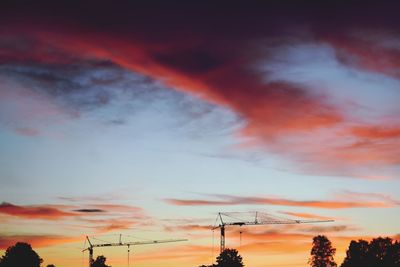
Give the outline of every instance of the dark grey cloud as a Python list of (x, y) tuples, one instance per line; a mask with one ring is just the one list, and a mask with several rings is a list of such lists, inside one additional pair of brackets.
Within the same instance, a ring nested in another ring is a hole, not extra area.
[(83, 213), (101, 213), (106, 212), (106, 210), (100, 209), (77, 209), (72, 211)]

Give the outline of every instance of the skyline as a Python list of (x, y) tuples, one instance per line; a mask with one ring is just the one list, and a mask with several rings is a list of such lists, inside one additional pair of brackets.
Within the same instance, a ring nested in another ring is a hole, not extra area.
[[(0, 253), (17, 241), (29, 241), (46, 262), (61, 267), (82, 265), (82, 248), (86, 234), (108, 240), (121, 232), (132, 240), (188, 238), (189, 242), (148, 247), (136, 247), (133, 257), (134, 266), (145, 267), (160, 264), (180, 267), (211, 264), (213, 243), (217, 248), (218, 235), (209, 229), (219, 212), (260, 211), (288, 218), (336, 220), (331, 224), (243, 227), (243, 241), (239, 250), (246, 266), (306, 266), (313, 235), (326, 234), (337, 249), (337, 262), (341, 263), (350, 240), (386, 236), (399, 240), (400, 198), (400, 45), (399, 20), (395, 0), (376, 3), (372, 1), (256, 1), (249, 3), (230, 1), (192, 3), (151, 1), (144, 3), (96, 1), (40, 1), (27, 1), (1, 1), (0, 13)], [(113, 267), (126, 266), (126, 253), (121, 249), (94, 250), (105, 255)], [(227, 231), (227, 247), (239, 248), (239, 233), (236, 228)]]

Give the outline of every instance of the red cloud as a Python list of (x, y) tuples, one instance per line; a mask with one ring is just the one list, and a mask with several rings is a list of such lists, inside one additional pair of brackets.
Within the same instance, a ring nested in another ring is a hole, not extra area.
[[(83, 221), (92, 224), (97, 224), (95, 228), (102, 232), (120, 229), (125, 229), (141, 220), (146, 220), (149, 224), (149, 217), (145, 215), (143, 209), (135, 206), (112, 204), (97, 204), (85, 205), (85, 208), (77, 206), (65, 205), (49, 205), (27, 206), (20, 206), (4, 202), (0, 204), (0, 214), (8, 215), (22, 218), (31, 219), (58, 220), (68, 217), (75, 217), (76, 220)], [(93, 217), (104, 216), (108, 216), (107, 220), (100, 219), (88, 219), (87, 216)], [(122, 220), (120, 216), (125, 216)]]
[(352, 133), (356, 136), (361, 137), (359, 138), (374, 139), (382, 139), (395, 138), (399, 138), (400, 136), (400, 127), (396, 127), (368, 126), (361, 126), (359, 127), (355, 127), (352, 129)]
[[(395, 77), (399, 77), (398, 69), (400, 66), (400, 53), (396, 46), (398, 41), (395, 36), (392, 36), (386, 32), (379, 32), (369, 31), (366, 29), (363, 33), (357, 36), (344, 32), (335, 37), (322, 35), (321, 38), (326, 42), (330, 43), (335, 49), (337, 58), (343, 63), (352, 67), (378, 73), (389, 75)], [(386, 45), (381, 41), (386, 39)], [(370, 53), (373, 49), (374, 53)]]
[[(302, 162), (312, 162), (313, 168), (326, 174), (355, 175), (354, 166), (362, 168), (392, 166), (399, 163), (398, 141), (388, 141), (384, 144), (363, 140), (367, 138), (386, 140), (398, 136), (398, 130), (385, 130), (386, 123), (379, 123), (371, 129), (366, 129), (362, 122), (352, 120), (341, 105), (332, 105), (328, 95), (312, 93), (305, 83), (298, 84), (282, 81), (271, 81), (269, 73), (255, 69), (262, 57), (267, 63), (274, 50), (265, 51), (258, 46), (264, 42), (266, 47), (300, 43), (330, 43), (340, 61), (363, 70), (371, 70), (396, 77), (400, 59), (398, 50), (385, 47), (375, 50), (377, 42), (351, 36), (360, 29), (387, 34), (392, 29), (397, 31), (398, 17), (392, 4), (377, 5), (371, 2), (355, 5), (350, 3), (340, 4), (315, 3), (294, 8), (285, 1), (280, 4), (256, 4), (245, 7), (232, 3), (222, 18), (219, 12), (211, 12), (207, 5), (170, 6), (134, 5), (124, 4), (119, 11), (103, 3), (93, 5), (86, 3), (73, 9), (73, 4), (56, 6), (50, 2), (37, 12), (31, 9), (37, 7), (21, 8), (17, 4), (4, 7), (2, 16), (4, 23), (0, 30), (3, 40), (0, 44), (0, 62), (7, 64), (30, 62), (50, 64), (67, 64), (92, 60), (110, 61), (127, 69), (155, 78), (176, 89), (198, 96), (207, 101), (230, 109), (246, 122), (240, 134), (249, 137), (255, 137), (257, 145), (264, 145), (270, 150), (281, 153)], [(350, 136), (343, 137), (335, 132), (336, 127), (344, 127), (347, 131), (353, 124), (362, 124), (359, 128), (349, 129)], [(319, 142), (315, 142), (315, 135), (322, 136), (332, 134)], [(351, 146), (347, 142), (348, 137), (355, 139)], [(343, 17), (338, 10), (347, 10)], [(329, 141), (343, 140), (337, 144)], [(155, 19), (164, 23), (154, 23)], [(294, 137), (296, 141), (288, 142)], [(357, 58), (353, 64), (353, 56)], [(325, 129), (325, 133), (317, 132)]]
[(60, 219), (64, 217), (71, 216), (76, 216), (76, 214), (71, 212), (66, 212), (56, 208), (49, 206), (19, 206), (8, 203), (3, 202), (0, 206), (0, 213), (20, 217), (34, 219)]

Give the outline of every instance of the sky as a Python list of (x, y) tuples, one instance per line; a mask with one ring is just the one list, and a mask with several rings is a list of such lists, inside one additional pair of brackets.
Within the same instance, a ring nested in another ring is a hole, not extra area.
[[(238, 249), (247, 267), (307, 266), (313, 235), (325, 234), (337, 249), (336, 260), (340, 265), (350, 241), (385, 236), (399, 240), (400, 202), (400, 41), (398, 6), (395, 1), (223, 1), (148, 1), (141, 3), (129, 1), (5, 1), (0, 4), (0, 254), (17, 241), (29, 242), (46, 263), (62, 267), (87, 266), (86, 235), (94, 242), (116, 242), (122, 233), (124, 242), (184, 238), (189, 241), (147, 246), (135, 246), (130, 256), (134, 266), (197, 266), (211, 263), (218, 253), (219, 232), (210, 230), (219, 212), (260, 212), (291, 219), (336, 220), (332, 223), (231, 227), (227, 229), (227, 247)], [(112, 267), (128, 266), (126, 247), (95, 249), (95, 256), (103, 254)]]

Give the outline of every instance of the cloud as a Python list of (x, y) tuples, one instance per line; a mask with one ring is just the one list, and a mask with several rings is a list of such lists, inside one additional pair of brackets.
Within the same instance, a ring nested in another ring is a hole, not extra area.
[(116, 204), (91, 204), (90, 206), (100, 209), (109, 211), (114, 212), (118, 212), (129, 213), (136, 212), (140, 213), (144, 210), (140, 207), (130, 205)]
[(400, 205), (400, 201), (394, 198), (388, 194), (377, 193), (373, 193), (357, 192), (349, 190), (345, 190), (340, 193), (337, 193), (336, 196), (337, 198), (341, 198), (365, 201), (369, 201), (371, 200), (385, 202), (391, 205), (396, 206)]
[(164, 227), (165, 231), (169, 232), (182, 231), (190, 232), (197, 231), (210, 231), (212, 227), (210, 226), (212, 225), (208, 225), (190, 224), (186, 224), (186, 225), (168, 226), (166, 226)]
[[(20, 219), (51, 220), (56, 220), (60, 221), (66, 219), (70, 222), (81, 224), (82, 222), (86, 225), (79, 225), (79, 227), (96, 229), (95, 230), (103, 233), (109, 231), (127, 229), (133, 225), (145, 225), (151, 224), (151, 218), (147, 216), (142, 208), (128, 205), (112, 204), (87, 204), (79, 206), (77, 205), (36, 205), (28, 206), (16, 205), (4, 202), (0, 204), (0, 214), (16, 217)], [(88, 208), (82, 208), (82, 206), (86, 206)]]
[(327, 233), (348, 232), (346, 231), (356, 231), (360, 229), (358, 228), (346, 225), (335, 225), (333, 226), (315, 226), (303, 229), (300, 231), (306, 232), (315, 233), (313, 234)]
[(75, 237), (55, 235), (0, 235), (0, 249), (4, 250), (13, 245), (17, 242), (26, 242), (32, 245), (32, 247), (37, 248), (46, 247), (50, 246), (63, 244), (68, 243), (81, 242), (83, 239), (83, 237)]
[(186, 244), (182, 245), (175, 245), (171, 248), (167, 247), (160, 248), (155, 251), (153, 251), (142, 253), (136, 255), (136, 260), (139, 262), (147, 262), (151, 261), (152, 262), (157, 261), (164, 262), (168, 259), (168, 262), (181, 262), (179, 261), (188, 262), (205, 263), (209, 261), (211, 247), (202, 245), (195, 245)]
[[(361, 199), (357, 193), (353, 194), (349, 193), (346, 198), (339, 198), (347, 200), (297, 200), (273, 197), (248, 197), (229, 195), (216, 195), (217, 199), (215, 200), (191, 199), (176, 199), (172, 198), (164, 200), (168, 203), (177, 206), (220, 206), (243, 205), (267, 205), (280, 206), (303, 207), (325, 209), (338, 209), (361, 208), (386, 208), (398, 206), (398, 202), (386, 197), (378, 197), (378, 200), (374, 194), (372, 199), (368, 198), (370, 195), (363, 195)], [(367, 199), (364, 198), (367, 196)]]
[(400, 127), (376, 127), (372, 126), (368, 127), (369, 126), (365, 126), (361, 127), (354, 127), (352, 130), (353, 134), (361, 138), (372, 139), (376, 139), (399, 138), (400, 136)]
[(71, 197), (61, 196), (56, 198), (64, 202), (77, 203), (98, 203), (109, 202), (114, 199), (114, 200), (119, 198), (118, 197), (114, 195), (110, 195), (106, 194), (108, 195), (97, 196), (93, 196), (77, 197)]
[[(182, 206), (206, 206), (223, 205), (227, 205), (231, 204), (227, 201), (223, 201), (205, 200), (185, 199), (177, 199), (171, 198), (169, 199), (165, 199), (165, 203), (166, 202), (173, 205)], [(234, 205), (233, 203), (230, 205)]]
[(73, 211), (76, 211), (74, 212), (89, 213), (97, 213), (106, 212), (105, 210), (99, 209), (78, 209)]
[[(15, 3), (2, 3), (3, 24), (0, 30), (0, 62), (22, 80), (21, 76), (47, 84), (57, 84), (65, 98), (66, 86), (78, 93), (77, 103), (69, 99), (68, 104), (79, 108), (108, 105), (114, 97), (107, 91), (97, 89), (89, 93), (78, 79), (67, 79), (90, 68), (98, 69), (102, 64), (141, 74), (163, 83), (166, 87), (196, 96), (212, 104), (231, 110), (244, 122), (238, 135), (240, 140), (244, 139), (242, 148), (262, 147), (271, 152), (280, 154), (297, 163), (299, 168), (309, 173), (348, 176), (371, 176), (371, 168), (380, 175), (398, 164), (399, 152), (393, 148), (398, 146), (398, 110), (395, 106), (385, 114), (374, 114), (367, 101), (348, 106), (349, 101), (336, 94), (343, 86), (326, 89), (319, 76), (304, 80), (301, 72), (290, 72), (292, 63), (299, 58), (299, 54), (290, 54), (290, 58), (285, 57), (275, 58), (276, 52), (291, 47), (298, 47), (300, 55), (306, 45), (317, 48), (327, 46), (333, 51), (325, 61), (342, 71), (340, 77), (331, 77), (328, 84), (343, 80), (347, 91), (354, 92), (353, 81), (366, 86), (371, 82), (361, 74), (375, 74), (394, 83), (398, 81), (399, 53), (395, 34), (399, 21), (394, 3), (377, 4), (372, 1), (341, 3), (331, 1), (320, 3), (312, 1), (302, 5), (288, 1), (277, 2), (235, 3), (211, 3), (216, 8), (210, 9), (207, 1), (200, 4), (139, 4), (126, 2), (117, 6), (109, 6), (105, 2), (95, 3), (61, 3), (57, 5), (49, 1), (39, 9)], [(98, 77), (89, 83), (104, 86), (119, 81), (115, 77), (103, 79)], [(383, 94), (394, 101), (399, 98), (399, 92), (389, 93), (385, 84)], [(375, 116), (354, 116), (364, 112), (363, 103)], [(320, 68), (308, 69), (308, 74), (318, 75)], [(349, 99), (358, 100), (364, 93), (358, 92)], [(275, 73), (268, 69), (259, 65), (275, 66)], [(29, 69), (20, 67), (28, 63), (36, 66)], [(221, 13), (210, 10), (226, 9), (222, 18)], [(315, 48), (312, 60), (318, 56)], [(156, 20), (164, 23), (147, 23)], [(282, 64), (280, 69), (276, 67), (277, 62)], [(278, 80), (276, 72), (282, 73)], [(393, 120), (382, 120), (389, 117)]]
[(4, 202), (0, 204), (0, 213), (13, 216), (32, 219), (36, 219), (57, 220), (66, 217), (75, 216), (75, 214), (71, 212), (67, 212), (50, 206), (19, 206)]
[(333, 218), (329, 217), (323, 216), (315, 214), (309, 213), (295, 212), (281, 211), (280, 213), (291, 216), (299, 218), (310, 219), (326, 220), (330, 220)]
[(148, 215), (142, 210), (137, 210), (133, 211), (125, 210), (126, 211), (113, 212), (111, 211), (106, 214), (108, 215), (93, 217), (80, 218), (76, 221), (80, 224), (76, 225), (81, 228), (86, 228), (93, 229), (97, 234), (101, 234), (115, 231), (120, 230), (124, 230), (131, 229), (134, 227), (144, 227), (153, 226), (155, 223), (152, 217)]
[(78, 221), (84, 225), (78, 225), (78, 227), (83, 228), (87, 228), (92, 229), (98, 234), (102, 234), (114, 231), (130, 229), (135, 226), (136, 227), (143, 226), (147, 226), (152, 223), (147, 216), (139, 216), (131, 217), (125, 216), (121, 217), (116, 216), (104, 219), (81, 219)]
[[(117, 204), (113, 204), (109, 203), (105, 204), (101, 202), (109, 202), (101, 198), (93, 197), (95, 198), (73, 198), (77, 201), (80, 200), (88, 203), (84, 204), (87, 208), (74, 209), (74, 211), (83, 215), (83, 217), (79, 217), (76, 219), (78, 228), (84, 228), (93, 229), (97, 234), (101, 234), (119, 230), (125, 230), (134, 227), (145, 227), (154, 224), (153, 219), (149, 216), (146, 213), (141, 207), (131, 205)], [(96, 205), (93, 201), (102, 201)]]

